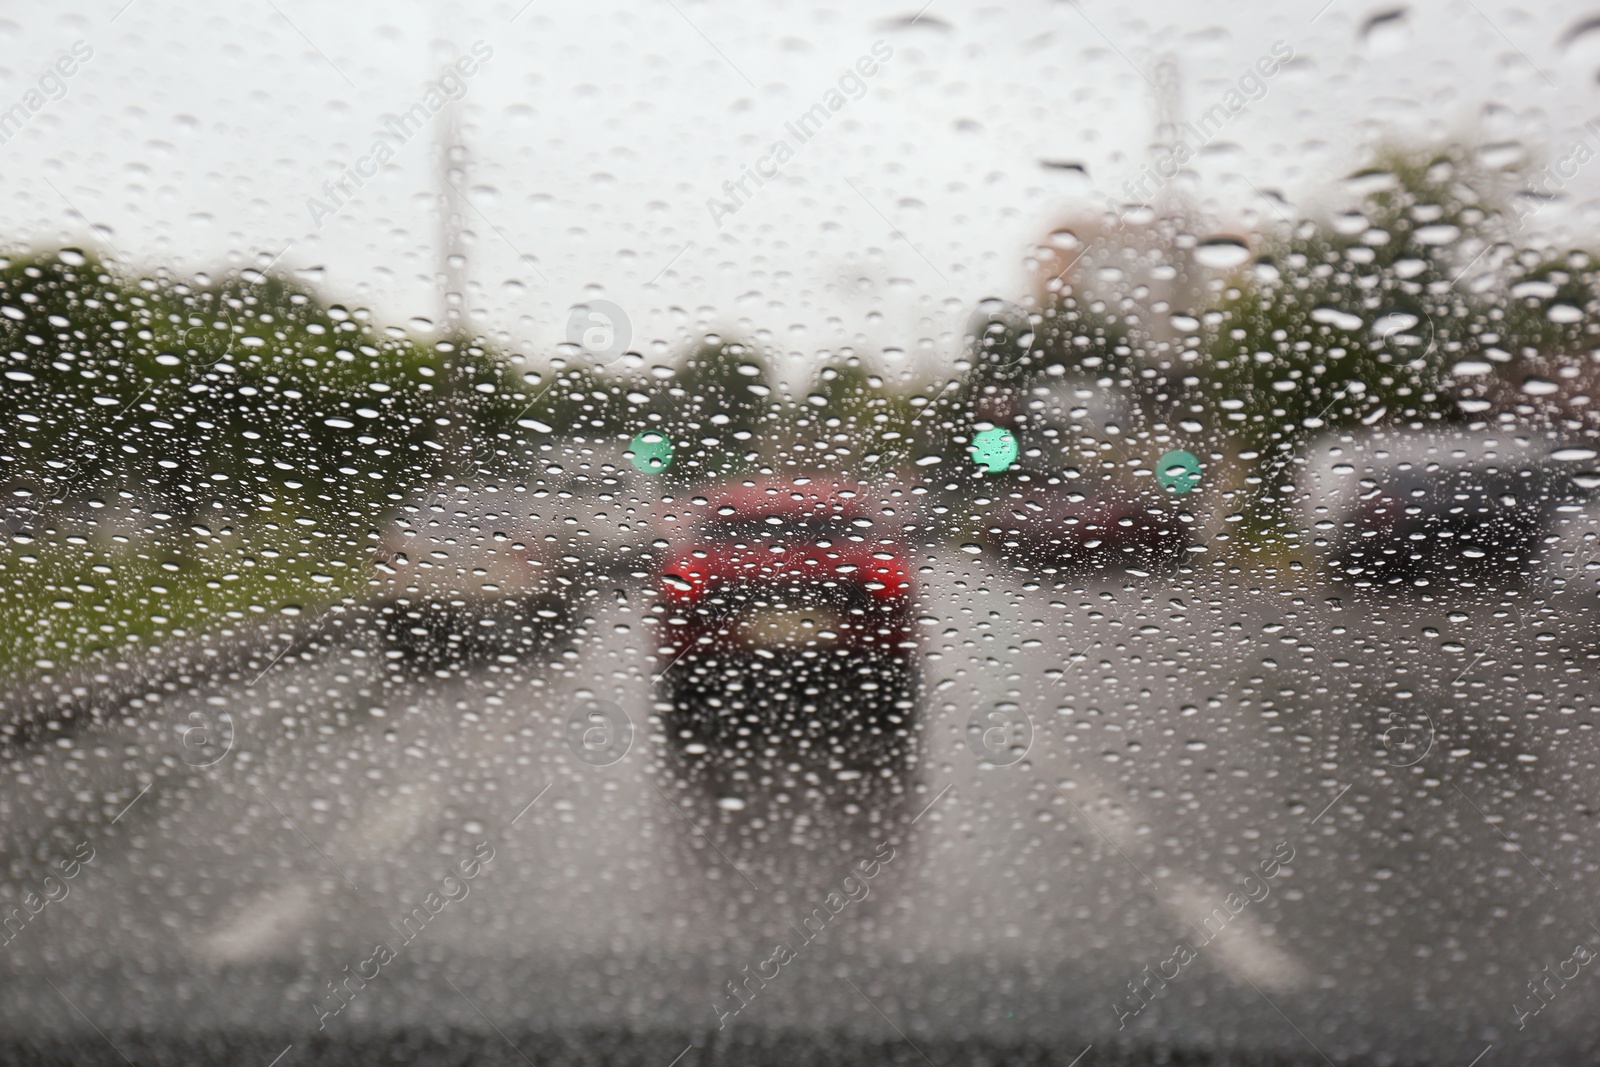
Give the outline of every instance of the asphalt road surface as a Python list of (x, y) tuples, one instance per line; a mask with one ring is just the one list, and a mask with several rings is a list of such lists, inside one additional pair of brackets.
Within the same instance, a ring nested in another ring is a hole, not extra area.
[(1562, 968), (1580, 941), (1599, 948), (1594, 713), (1598, 636), (1520, 596), (1375, 597), (1197, 562), (1192, 575), (1060, 580), (952, 550), (928, 557), (918, 608), (923, 670), (909, 745), (874, 768), (806, 749), (759, 746), (741, 763), (689, 748), (656, 692), (649, 592), (636, 584), (599, 587), (573, 629), (531, 658), (420, 670), (391, 660), (378, 636), (353, 626), (256, 670), (156, 687), (99, 729), (14, 750), (0, 782), (9, 885), (60, 896), (12, 927), (0, 957), (0, 1013), (12, 1052), (72, 1048), (78, 1062), (151, 1059), (209, 1033), (290, 1065), (397, 1033), (452, 1033), (489, 1056), (550, 1061), (618, 1034), (647, 1035), (606, 1060), (698, 1064), (754, 1039), (765, 1056), (952, 1064), (980, 1046), (1088, 1066), (1163, 1050), (1259, 1055), (1275, 1062), (1492, 1063), (1593, 1059), (1599, 996), (1586, 967), (1536, 1001), (1527, 983)]

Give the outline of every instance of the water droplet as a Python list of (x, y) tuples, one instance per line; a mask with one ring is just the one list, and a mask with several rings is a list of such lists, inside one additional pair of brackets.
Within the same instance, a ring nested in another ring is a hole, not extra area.
[(1382, 192), (1398, 188), (1399, 180), (1393, 171), (1373, 168), (1359, 171), (1345, 180), (1344, 184), (1353, 195), (1360, 197), (1367, 197)]
[(1600, 16), (1592, 16), (1576, 23), (1561, 36), (1558, 43), (1564, 51), (1569, 51), (1577, 47), (1600, 48)]
[(1549, 321), (1560, 324), (1568, 324), (1580, 322), (1584, 317), (1581, 309), (1570, 304), (1558, 303), (1553, 305), (1546, 311), (1546, 316)]
[(1369, 17), (1360, 28), (1359, 37), (1368, 52), (1374, 55), (1387, 55), (1403, 51), (1411, 40), (1410, 26), (1407, 8), (1397, 8), (1380, 12)]
[(1239, 238), (1228, 236), (1208, 238), (1199, 243), (1194, 252), (1196, 262), (1205, 267), (1216, 269), (1231, 269), (1242, 265), (1250, 259), (1250, 251), (1247, 245)]
[(1381, 317), (1374, 321), (1372, 328), (1374, 333), (1383, 336), (1395, 331), (1408, 330), (1415, 326), (1421, 320), (1415, 315), (1404, 312), (1392, 312)]
[(1526, 159), (1526, 149), (1520, 142), (1499, 142), (1482, 146), (1477, 151), (1478, 159), (1486, 166), (1497, 169), (1512, 168)]
[(1340, 330), (1349, 331), (1359, 330), (1363, 326), (1363, 321), (1359, 316), (1341, 311), (1333, 308), (1320, 307), (1314, 309), (1311, 313), (1312, 320), (1316, 322), (1331, 325)]
[(1436, 223), (1420, 227), (1413, 232), (1412, 237), (1417, 243), (1430, 246), (1440, 246), (1449, 244), (1457, 240), (1461, 234), (1459, 227), (1448, 223)]

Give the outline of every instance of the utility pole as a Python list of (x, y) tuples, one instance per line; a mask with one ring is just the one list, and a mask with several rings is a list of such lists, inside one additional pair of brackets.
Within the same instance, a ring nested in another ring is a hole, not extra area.
[[(1151, 165), (1153, 169), (1161, 158), (1172, 156), (1177, 146), (1181, 104), (1181, 75), (1176, 57), (1165, 53), (1157, 62), (1153, 74), (1154, 135), (1151, 146), (1152, 154)], [(1156, 196), (1161, 199), (1161, 189)]]
[[(1171, 265), (1180, 268), (1166, 281), (1148, 279), (1152, 295), (1172, 308), (1189, 309), (1199, 296), (1193, 275), (1194, 266), (1173, 241), (1174, 231), (1191, 229), (1195, 219), (1179, 190), (1170, 188), (1177, 180), (1182, 98), (1181, 70), (1176, 56), (1168, 52), (1158, 59), (1153, 70), (1152, 108), (1153, 120), (1149, 168), (1158, 176), (1159, 186), (1149, 205), (1155, 215), (1150, 236), (1174, 259)], [(1167, 315), (1149, 315), (1147, 327), (1153, 341), (1171, 346), (1180, 340)], [(1174, 172), (1170, 178), (1161, 172), (1163, 162)]]
[(466, 209), (465, 194), (469, 156), (461, 131), (459, 101), (451, 100), (446, 104), (438, 126), (437, 159), (437, 182), (440, 205), (438, 244), (438, 273), (441, 283), (441, 335), (453, 343), (470, 341), (471, 333), (467, 303), (468, 263), (464, 237)]
[(469, 352), (473, 337), (468, 304), (467, 206), (466, 195), (469, 155), (461, 130), (459, 100), (448, 101), (436, 125), (435, 180), (438, 215), (435, 280), (439, 294), (438, 341), (445, 346), (440, 388), (443, 395), (442, 414), (450, 424), (440, 428), (444, 448), (443, 471), (447, 476), (472, 475), (468, 458), (471, 452), (472, 380), (477, 369)]

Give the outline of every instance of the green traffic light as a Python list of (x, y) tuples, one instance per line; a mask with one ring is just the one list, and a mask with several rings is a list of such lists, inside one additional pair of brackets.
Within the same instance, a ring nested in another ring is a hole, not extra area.
[(976, 433), (968, 450), (975, 463), (990, 473), (1004, 472), (1018, 459), (1019, 447), (1015, 437), (1008, 429), (994, 427)]
[(1182, 495), (1197, 487), (1202, 479), (1199, 461), (1193, 454), (1185, 450), (1172, 450), (1161, 456), (1156, 465), (1156, 474), (1158, 482), (1165, 488), (1176, 495)]
[(644, 430), (634, 436), (630, 446), (631, 461), (635, 468), (646, 474), (657, 474), (665, 470), (672, 462), (674, 451), (670, 442), (664, 433), (656, 430)]

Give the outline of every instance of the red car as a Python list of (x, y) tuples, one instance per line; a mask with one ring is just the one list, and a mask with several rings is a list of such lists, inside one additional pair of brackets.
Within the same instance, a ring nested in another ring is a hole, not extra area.
[[(913, 585), (908, 554), (874, 490), (830, 476), (810, 478), (755, 480), (730, 484), (704, 494), (704, 503), (685, 508), (683, 532), (662, 556), (656, 611), (660, 678), (676, 703), (726, 708), (725, 717), (739, 718), (740, 708), (758, 716), (798, 700), (802, 713), (813, 718), (823, 713), (823, 704), (862, 702), (875, 695), (902, 699), (913, 683)], [(758, 686), (749, 684), (752, 676), (764, 676)]]

